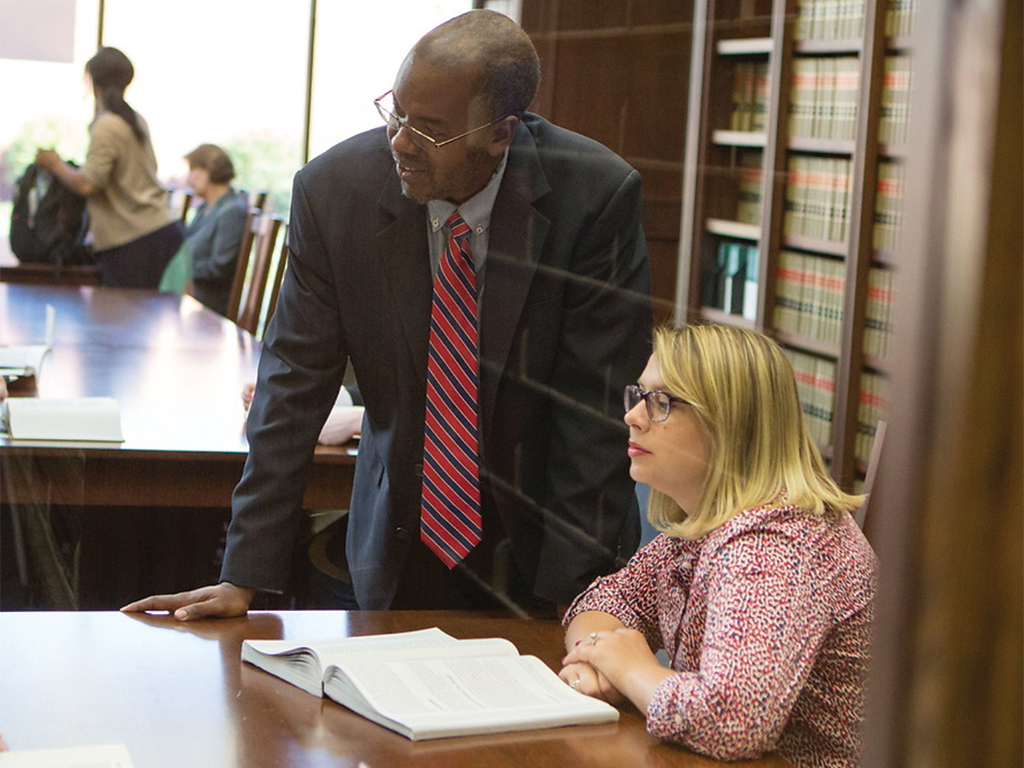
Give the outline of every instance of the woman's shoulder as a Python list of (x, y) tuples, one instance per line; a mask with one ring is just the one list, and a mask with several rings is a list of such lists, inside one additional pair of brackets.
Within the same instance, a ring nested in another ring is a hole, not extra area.
[(776, 538), (798, 542), (808, 542), (825, 537), (831, 537), (844, 532), (848, 523), (856, 527), (849, 514), (836, 512), (826, 509), (822, 515), (780, 499), (780, 501), (742, 510), (726, 522), (706, 535), (707, 545), (722, 546), (731, 541), (741, 538), (747, 538), (759, 534), (766, 538)]
[(249, 205), (247, 196), (232, 188), (220, 198), (213, 207), (216, 212), (221, 215), (227, 214), (233, 216), (241, 215), (243, 217), (248, 214), (249, 209)]
[(121, 134), (132, 134), (132, 129), (128, 122), (122, 117), (113, 112), (107, 111), (101, 111), (96, 116), (91, 124), (90, 129), (94, 134), (98, 133)]
[(820, 514), (796, 505), (780, 503), (744, 510), (727, 522), (707, 535), (706, 549), (725, 549), (731, 546), (753, 547), (759, 550), (784, 550), (795, 556), (812, 561), (827, 560), (835, 565), (842, 561), (855, 570), (867, 573), (873, 572), (877, 564), (877, 559), (869, 543), (849, 513), (827, 509)]
[(727, 539), (756, 530), (768, 531), (773, 530), (783, 531), (800, 525), (812, 517), (811, 513), (794, 504), (790, 504), (783, 500), (765, 505), (743, 509), (717, 528), (708, 533), (708, 538)]

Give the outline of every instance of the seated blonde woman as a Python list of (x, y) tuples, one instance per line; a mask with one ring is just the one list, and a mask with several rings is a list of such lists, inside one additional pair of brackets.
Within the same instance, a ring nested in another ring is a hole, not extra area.
[[(575, 689), (616, 703), (627, 699), (646, 714), (649, 733), (720, 760), (744, 759), (775, 751), (797, 766), (857, 766), (875, 592), (876, 557), (851, 515), (863, 499), (842, 492), (827, 473), (818, 450), (805, 427), (791, 366), (779, 346), (762, 334), (718, 325), (658, 331), (653, 354), (637, 385), (628, 387), (625, 396), (632, 477), (653, 487), (647, 517), (662, 532), (619, 572), (597, 580), (573, 602), (565, 617), (567, 652), (560, 676)], [(654, 654), (665, 649), (671, 668), (662, 667)]]

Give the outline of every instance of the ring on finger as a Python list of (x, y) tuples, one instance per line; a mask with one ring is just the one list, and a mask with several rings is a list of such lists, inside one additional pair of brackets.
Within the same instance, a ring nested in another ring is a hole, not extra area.
[(578, 677), (570, 683), (570, 687), (575, 690), (578, 689), (581, 683), (581, 679)]
[(596, 645), (597, 641), (598, 641), (599, 637), (597, 632), (591, 632), (589, 635), (589, 645)]

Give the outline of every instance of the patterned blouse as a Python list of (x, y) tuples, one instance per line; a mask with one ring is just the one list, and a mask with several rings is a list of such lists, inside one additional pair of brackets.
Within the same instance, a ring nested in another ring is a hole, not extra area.
[(648, 732), (720, 760), (747, 759), (775, 750), (796, 766), (857, 766), (860, 749), (859, 728), (862, 718), (875, 589), (876, 555), (849, 514), (814, 515), (794, 506), (766, 507), (746, 510), (696, 541), (659, 536), (639, 551), (620, 572), (595, 580), (575, 601), (564, 618), (566, 626), (581, 611), (604, 611), (645, 635), (653, 650), (664, 648), (676, 673), (659, 684), (647, 711)]

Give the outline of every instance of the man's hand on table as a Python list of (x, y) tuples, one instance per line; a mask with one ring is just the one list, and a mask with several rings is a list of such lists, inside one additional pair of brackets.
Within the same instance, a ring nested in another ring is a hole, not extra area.
[(155, 595), (131, 603), (121, 608), (123, 612), (168, 611), (178, 620), (185, 621), (206, 618), (226, 618), (246, 615), (256, 590), (237, 586), (227, 582), (222, 583), (193, 590), (169, 595)]

